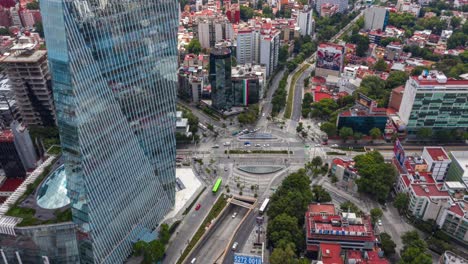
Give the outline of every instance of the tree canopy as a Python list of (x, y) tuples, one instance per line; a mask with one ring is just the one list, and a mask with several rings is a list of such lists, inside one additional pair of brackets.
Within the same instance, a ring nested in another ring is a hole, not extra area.
[(358, 34), (355, 34), (350, 37), (350, 42), (357, 45), (356, 50), (356, 55), (360, 57), (364, 57), (366, 54), (369, 48), (369, 40), (367, 36), (363, 36)]
[(394, 168), (392, 165), (385, 163), (383, 156), (378, 151), (374, 151), (359, 155), (354, 158), (355, 164), (360, 176), (356, 181), (359, 191), (362, 192), (367, 193), (375, 197), (380, 201), (383, 201), (387, 198), (396, 179), (396, 173)]
[(401, 259), (400, 263), (405, 264), (432, 264), (432, 257), (426, 253), (427, 245), (425, 241), (421, 239), (416, 231), (411, 231), (403, 234), (401, 238), (404, 245), (404, 248), (401, 253)]
[(389, 234), (385, 233), (381, 233), (380, 236), (382, 249), (384, 252), (386, 256), (390, 256), (394, 254), (396, 251), (395, 252), (396, 245)]
[(316, 102), (312, 103), (311, 106), (312, 109), (311, 114), (312, 117), (319, 117), (325, 120), (329, 119), (329, 118), (335, 111), (339, 109), (339, 105), (332, 99), (328, 98), (326, 98)]
[(397, 208), (400, 213), (406, 210), (409, 200), (409, 199), (406, 193), (398, 193), (396, 197), (395, 196), (394, 205)]
[(390, 94), (390, 90), (386, 88), (385, 80), (384, 82), (380, 77), (376, 76), (368, 76), (364, 77), (361, 83), (360, 87), (357, 91), (362, 93), (367, 96), (377, 101), (379, 106), (381, 107), (385, 107), (388, 103), (389, 98)]
[(244, 5), (240, 5), (240, 16), (241, 20), (246, 21), (249, 19), (251, 19), (255, 14), (255, 10), (249, 7)]
[(189, 54), (190, 53), (199, 54), (201, 52), (202, 48), (200, 43), (199, 40), (194, 38), (190, 42), (187, 46), (187, 50)]
[(335, 124), (330, 122), (325, 122), (321, 124), (320, 129), (321, 130), (326, 133), (329, 137), (331, 136), (335, 136), (337, 132), (337, 128)]
[(373, 65), (373, 69), (377, 71), (387, 71), (388, 67), (388, 66), (384, 59), (380, 59)]
[(343, 139), (344, 143), (349, 137), (353, 136), (353, 129), (349, 127), (342, 127), (339, 131), (339, 136)]
[(259, 106), (256, 104), (248, 106), (248, 110), (238, 115), (238, 119), (239, 123), (244, 124), (252, 124), (256, 122), (258, 118), (259, 110)]
[(406, 72), (400, 71), (392, 71), (389, 75), (387, 79), (385, 81), (387, 90), (388, 89), (392, 89), (401, 85), (404, 85), (408, 79), (410, 77), (409, 76)]
[(317, 202), (321, 203), (330, 202), (332, 201), (332, 199), (330, 195), (323, 187), (318, 185), (314, 185), (312, 189), (312, 190), (314, 197), (314, 201)]
[[(283, 243), (293, 243), (295, 246), (294, 251), (301, 251), (304, 247), (305, 238), (303, 237), (302, 226), (304, 222), (304, 215), (308, 207), (308, 205), (313, 199), (313, 194), (309, 187), (311, 182), (304, 169), (300, 169), (300, 170), (286, 177), (276, 191), (271, 197), (270, 205), (267, 212), (269, 219), (267, 228), (268, 240), (273, 247), (277, 247)], [(286, 250), (284, 246), (282, 250)]]

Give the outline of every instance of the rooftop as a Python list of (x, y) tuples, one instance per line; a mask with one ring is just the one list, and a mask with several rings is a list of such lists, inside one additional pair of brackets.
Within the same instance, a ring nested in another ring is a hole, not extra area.
[(4, 131), (0, 131), (0, 142), (13, 142), (14, 140), (14, 136), (11, 130), (2, 130)]
[(0, 187), (0, 192), (13, 192), (23, 183), (24, 179), (19, 179), (7, 178)]
[(348, 252), (347, 250), (347, 255), (348, 263), (351, 263), (348, 261), (352, 259), (356, 261), (353, 263), (370, 264), (389, 264), (388, 260), (379, 256), (379, 252), (373, 251), (363, 251), (349, 250)]
[(443, 147), (425, 147), (424, 149), (427, 151), (430, 156), (431, 156), (432, 160), (437, 161), (450, 160)]
[(19, 55), (11, 54), (7, 55), (2, 61), (2, 62), (7, 63), (34, 63), (38, 61), (42, 58), (47, 55), (47, 51), (45, 50), (36, 50), (34, 51), (28, 51), (24, 52)]
[(322, 263), (325, 264), (339, 264), (344, 263), (342, 258), (341, 255), (341, 247), (339, 244), (327, 243), (320, 243), (321, 259)]
[(448, 192), (439, 190), (439, 188), (435, 185), (437, 184), (411, 184), (411, 187), (416, 195), (421, 197), (422, 196), (432, 198), (438, 197), (440, 198), (445, 197), (449, 198), (450, 196)]
[(322, 204), (318, 203), (316, 204), (310, 204), (309, 206), (309, 210), (308, 212), (312, 214), (320, 214), (324, 213), (329, 214), (335, 214), (335, 208), (334, 204)]

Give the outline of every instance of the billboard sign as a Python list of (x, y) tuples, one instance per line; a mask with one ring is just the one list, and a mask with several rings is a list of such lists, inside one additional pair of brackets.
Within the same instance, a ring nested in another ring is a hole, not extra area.
[(401, 143), (399, 140), (400, 139), (396, 139), (394, 146), (394, 154), (396, 159), (402, 167), (404, 167), (403, 165), (405, 161), (405, 152)]
[(358, 93), (357, 102), (362, 105), (370, 109), (377, 107), (377, 102), (368, 97), (361, 93)]
[(262, 264), (262, 260), (261, 256), (254, 256), (250, 255), (240, 254), (235, 253), (234, 256), (234, 264)]
[(325, 47), (319, 47), (318, 51), (317, 52), (317, 68), (327, 69), (336, 71), (340, 71), (342, 66), (343, 60), (343, 48), (340, 49), (336, 47), (332, 46), (329, 46)]

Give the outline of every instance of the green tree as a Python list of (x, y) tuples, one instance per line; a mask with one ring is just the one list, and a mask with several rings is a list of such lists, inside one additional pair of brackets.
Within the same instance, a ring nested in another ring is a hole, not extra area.
[(167, 244), (169, 241), (170, 237), (169, 226), (166, 224), (162, 224), (159, 233), (159, 238), (163, 244)]
[(322, 166), (323, 162), (322, 158), (319, 156), (317, 156), (313, 158), (311, 162), (311, 165), (316, 168), (320, 166)]
[(385, 81), (384, 81), (377, 76), (366, 76), (368, 77), (364, 77), (358, 90), (358, 92), (360, 92), (367, 96), (376, 100), (377, 100), (379, 106), (381, 107), (385, 107), (388, 103), (390, 92), (389, 90), (384, 87), (386, 86)]
[(30, 10), (39, 10), (39, 3), (36, 1), (32, 1), (34, 2), (27, 3), (26, 8)]
[(343, 140), (345, 143), (347, 139), (353, 135), (353, 131), (352, 128), (346, 127), (342, 127), (339, 131), (339, 135)]
[(383, 215), (383, 213), (381, 209), (379, 208), (374, 208), (370, 210), (371, 219), (373, 223), (376, 223)]
[(369, 132), (370, 137), (371, 135), (372, 140), (375, 140), (381, 137), (382, 134), (380, 129), (378, 128), (372, 128)]
[(385, 163), (383, 156), (378, 151), (374, 151), (359, 155), (354, 158), (355, 166), (359, 172), (360, 176), (356, 181), (359, 191), (370, 194), (377, 198), (379, 201), (383, 201), (387, 198), (392, 187), (396, 179), (396, 171), (392, 165)]
[(251, 8), (247, 6), (243, 5), (241, 5), (240, 8), (240, 18), (244, 21), (246, 21), (252, 18), (254, 15), (255, 14), (254, 9)]
[(406, 210), (409, 200), (407, 194), (403, 193), (398, 193), (394, 201), (394, 205), (398, 210), (400, 213)]
[(385, 82), (386, 82), (386, 88), (388, 89), (392, 89), (401, 85), (404, 85), (408, 79), (410, 77), (409, 76), (406, 72), (400, 71), (392, 71), (389, 75)]
[(454, 32), (447, 41), (447, 46), (449, 49), (453, 49), (459, 47), (463, 47), (468, 40), (468, 37), (465, 33), (461, 32)]
[[(296, 218), (285, 213), (282, 213), (269, 221), (267, 228), (267, 235), (270, 243), (274, 247), (281, 241), (295, 244), (296, 241), (301, 240), (303, 236), (302, 231), (299, 227), (297, 218)], [(297, 248), (293, 249), (297, 251)]]
[(194, 38), (194, 39), (191, 40), (187, 46), (187, 50), (189, 54), (190, 53), (199, 54), (201, 52), (202, 48), (200, 43), (199, 40)]
[(144, 255), (144, 259), (143, 263), (154, 263), (158, 261), (162, 260), (165, 250), (165, 245), (159, 240), (154, 240), (149, 243)]
[(273, 264), (292, 264), (297, 263), (296, 255), (294, 251), (294, 244), (290, 243), (285, 247), (287, 248), (278, 247), (274, 249), (270, 257), (270, 263)]
[(429, 69), (423, 66), (417, 66), (412, 70), (410, 75), (413, 76), (418, 76), (422, 74), (423, 70), (429, 70)]
[(5, 36), (10, 35), (10, 33), (8, 29), (6, 28), (0, 28), (0, 35)]
[(322, 186), (316, 185), (314, 185), (312, 189), (312, 193), (314, 194), (314, 198), (315, 202), (324, 203), (333, 201), (332, 200), (330, 195)]
[(296, 128), (296, 132), (299, 133), (304, 129), (303, 124), (302, 122), (299, 122), (297, 127)]
[(355, 139), (355, 143), (356, 143), (361, 139), (363, 138), (363, 134), (359, 132), (354, 132), (353, 137), (354, 141)]
[(349, 212), (357, 214), (362, 214), (362, 211), (353, 203), (349, 201), (347, 201), (345, 202), (340, 204), (340, 209), (344, 212)]
[(36, 31), (40, 36), (40, 37), (44, 38), (44, 33), (43, 26), (42, 22), (37, 22), (34, 26), (34, 27)]
[(394, 254), (396, 251), (395, 252), (396, 245), (389, 234), (385, 233), (381, 233), (380, 236), (382, 248), (386, 256), (390, 256)]
[(417, 132), (417, 137), (421, 139), (427, 139), (431, 138), (433, 133), (431, 128), (430, 128), (422, 127), (424, 128), (420, 128)]
[(146, 249), (147, 245), (148, 244), (144, 241), (140, 240), (133, 245), (133, 249), (134, 255), (139, 256), (143, 255)]
[(373, 69), (377, 71), (387, 71), (388, 67), (387, 63), (383, 59), (379, 59), (373, 66)]
[(286, 45), (282, 46), (279, 50), (278, 61), (279, 59), (280, 64), (284, 64), (288, 58), (289, 56), (288, 45)]
[(339, 107), (337, 103), (332, 99), (326, 98), (327, 99), (323, 99), (318, 102), (316, 102), (312, 103), (311, 108), (312, 106), (312, 111), (311, 113), (312, 117), (319, 117), (325, 120), (329, 119), (329, 118), (333, 113), (334, 112), (339, 109)]
[(364, 57), (365, 56), (367, 52), (369, 47), (369, 42), (370, 44), (368, 37), (357, 34), (353, 34), (350, 39), (351, 43), (356, 44), (356, 55), (360, 57)]
[(322, 131), (326, 133), (329, 137), (331, 136), (335, 136), (337, 132), (337, 128), (336, 125), (330, 122), (325, 122), (321, 124), (320, 129)]

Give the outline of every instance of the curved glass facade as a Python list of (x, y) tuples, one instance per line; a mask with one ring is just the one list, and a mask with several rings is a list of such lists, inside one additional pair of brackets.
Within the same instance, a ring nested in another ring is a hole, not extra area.
[(70, 200), (67, 195), (66, 182), (66, 176), (64, 164), (52, 172), (41, 185), (38, 190), (36, 199), (39, 206), (46, 209), (55, 209), (60, 208), (69, 204)]
[(178, 10), (176, 0), (134, 0), (130, 1), (114, 0), (41, 0), (40, 4), (53, 80), (53, 88), (67, 180), (67, 187), (74, 221), (79, 227), (79, 242), (81, 263), (122, 263), (132, 251), (132, 242), (142, 230), (153, 229), (173, 206), (175, 198), (175, 143), (174, 132), (176, 120), (175, 109), (176, 98), (177, 42)]

